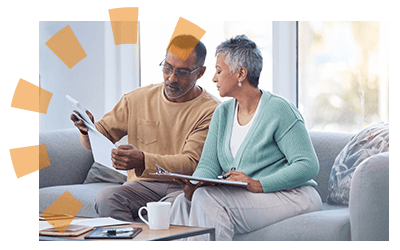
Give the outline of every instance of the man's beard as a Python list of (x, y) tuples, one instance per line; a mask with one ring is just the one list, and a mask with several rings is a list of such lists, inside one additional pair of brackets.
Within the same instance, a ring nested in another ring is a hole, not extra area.
[[(182, 88), (179, 83), (173, 82), (175, 83), (171, 83), (169, 80), (166, 80), (164, 90), (165, 95), (169, 98), (172, 99), (176, 99), (181, 97), (187, 94), (194, 86), (196, 82), (196, 77), (192, 82), (187, 89), (182, 89)], [(174, 90), (169, 90), (168, 87), (174, 88), (172, 89)]]

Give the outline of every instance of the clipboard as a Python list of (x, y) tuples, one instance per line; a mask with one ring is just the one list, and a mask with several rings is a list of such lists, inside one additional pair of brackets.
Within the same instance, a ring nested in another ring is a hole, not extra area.
[[(138, 227), (131, 227), (127, 228), (122, 228), (116, 229), (118, 228), (109, 229), (99, 228), (95, 228), (95, 229), (83, 238), (88, 239), (132, 239), (142, 231), (142, 228)], [(119, 234), (118, 230), (125, 230)], [(110, 233), (110, 231), (112, 231), (115, 233)]]
[(185, 179), (195, 181), (203, 181), (206, 185), (209, 184), (219, 184), (237, 186), (245, 187), (249, 184), (245, 182), (234, 181), (230, 181), (218, 179), (214, 179), (197, 177), (186, 175), (181, 174), (171, 173), (165, 170), (156, 164), (155, 164), (157, 171), (156, 173), (152, 173), (148, 174), (153, 177), (160, 178), (160, 180), (164, 180), (181, 179)]

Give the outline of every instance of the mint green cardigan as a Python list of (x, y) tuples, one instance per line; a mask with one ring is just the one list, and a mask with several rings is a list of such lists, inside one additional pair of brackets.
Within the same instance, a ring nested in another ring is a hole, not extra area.
[(260, 103), (260, 107), (251, 127), (240, 147), (235, 158), (232, 157), (229, 146), (235, 109), (236, 100), (232, 99), (221, 104), (216, 108), (211, 121), (201, 157), (193, 176), (216, 179), (223, 172), (228, 173), (233, 166), (238, 171), (243, 172), (251, 178), (260, 181), (264, 192), (271, 192), (289, 189), (304, 185), (318, 185), (313, 179), (319, 171), (319, 164), (302, 116), (295, 106), (283, 98), (265, 91), (264, 90)]

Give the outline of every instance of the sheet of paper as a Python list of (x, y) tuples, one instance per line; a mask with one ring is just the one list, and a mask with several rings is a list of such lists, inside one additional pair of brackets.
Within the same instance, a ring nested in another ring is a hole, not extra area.
[(118, 225), (129, 224), (132, 222), (123, 221), (119, 220), (109, 217), (99, 217), (101, 218), (82, 219), (74, 219), (72, 223), (71, 224), (81, 225), (88, 226), (98, 227), (103, 226), (109, 226)]
[(111, 149), (116, 148), (114, 144), (99, 132), (95, 130), (89, 128), (89, 137), (92, 149), (93, 156), (95, 161), (105, 166), (126, 176), (127, 176), (127, 171), (125, 170), (118, 170), (113, 167), (111, 157)]
[[(107, 226), (129, 224), (132, 222), (128, 222), (114, 219), (110, 217), (101, 217), (99, 218), (77, 219), (74, 219), (71, 223), (71, 225), (79, 225), (96, 227)], [(46, 221), (39, 221), (39, 231), (45, 229), (53, 227)]]
[[(73, 109), (74, 110), (75, 110), (80, 114), (82, 119), (87, 123), (90, 124), (91, 127), (95, 127), (93, 123), (90, 119), (88, 115), (86, 113), (87, 109), (82, 106), (79, 102), (70, 96), (68, 95), (66, 95), (67, 100), (69, 101)], [(80, 118), (79, 116), (78, 119)]]
[(70, 96), (68, 94), (66, 97), (71, 104), (73, 109), (74, 110), (78, 111), (81, 117), (75, 115), (78, 119), (82, 119), (84, 123), (89, 129), (88, 133), (94, 159), (98, 163), (102, 165), (120, 173), (127, 176), (127, 170), (118, 170), (113, 167), (111, 157), (111, 150), (116, 147), (112, 142), (97, 130), (95, 126), (86, 113), (86, 108), (82, 107), (80, 103)]

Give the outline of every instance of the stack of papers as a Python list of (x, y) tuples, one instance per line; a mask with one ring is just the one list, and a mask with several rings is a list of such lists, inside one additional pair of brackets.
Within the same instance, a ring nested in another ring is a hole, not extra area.
[(94, 124), (86, 113), (87, 108), (83, 108), (81, 104), (69, 95), (66, 95), (67, 100), (71, 103), (73, 110), (77, 111), (81, 117), (77, 116), (73, 111), (73, 113), (78, 119), (82, 120), (84, 124), (88, 127), (89, 131), (88, 132), (93, 155), (95, 162), (96, 162), (102, 165), (120, 173), (127, 176), (127, 170), (118, 170), (113, 167), (111, 159), (111, 150), (116, 147), (112, 142), (97, 130)]
[[(118, 225), (129, 224), (132, 222), (128, 222), (114, 219), (110, 217), (102, 217), (100, 218), (96, 218), (78, 219), (74, 219), (71, 223), (70, 225), (77, 225), (95, 227), (109, 226)], [(47, 221), (39, 221), (39, 231), (46, 229), (54, 227), (47, 222)]]

